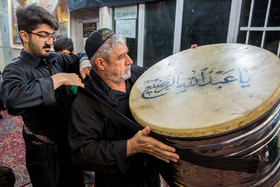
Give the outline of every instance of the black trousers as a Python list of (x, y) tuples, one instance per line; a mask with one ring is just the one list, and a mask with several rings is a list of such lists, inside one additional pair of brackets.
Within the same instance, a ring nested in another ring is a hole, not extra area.
[(33, 145), (35, 144), (25, 142), (26, 144), (26, 162), (27, 168), (33, 187), (83, 187), (85, 186), (83, 178), (82, 170), (77, 167), (72, 163), (71, 158), (70, 150), (67, 145), (47, 144)]

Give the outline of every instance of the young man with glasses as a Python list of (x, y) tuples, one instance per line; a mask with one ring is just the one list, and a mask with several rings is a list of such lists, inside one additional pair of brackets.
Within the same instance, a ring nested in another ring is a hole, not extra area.
[(84, 86), (77, 73), (83, 78), (88, 74), (91, 67), (86, 54), (69, 55), (54, 53), (49, 53), (55, 37), (55, 31), (59, 27), (58, 23), (52, 15), (44, 9), (35, 5), (19, 8), (16, 13), (18, 25), (19, 34), (23, 44), (23, 48), (19, 57), (14, 59), (11, 63), (6, 66), (3, 72), (2, 97), (10, 115), (21, 115), (24, 121), (23, 130), (23, 137), (25, 141), (26, 149), (26, 164), (33, 187), (44, 187), (71, 186), (75, 187), (84, 186), (82, 174), (81, 170), (75, 167), (72, 162), (67, 135), (68, 130), (67, 127), (72, 102), (69, 97), (69, 90), (66, 86)]

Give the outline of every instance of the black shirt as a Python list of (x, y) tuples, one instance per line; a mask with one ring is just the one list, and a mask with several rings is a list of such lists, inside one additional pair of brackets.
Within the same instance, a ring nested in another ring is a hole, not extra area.
[(52, 53), (44, 60), (38, 58), (22, 50), (20, 56), (12, 60), (5, 68), (3, 72), (2, 95), (4, 103), (10, 115), (21, 115), (24, 122), (24, 128), (23, 133), (25, 140), (29, 140), (34, 143), (55, 143), (59, 140), (61, 136), (65, 136), (65, 132), (67, 132), (67, 126), (71, 105), (71, 99), (69, 96), (69, 89), (65, 86), (61, 86), (55, 90), (51, 76), (52, 75), (62, 72), (68, 72), (79, 73), (79, 63), (87, 58), (85, 54), (71, 55), (67, 55), (56, 53)]

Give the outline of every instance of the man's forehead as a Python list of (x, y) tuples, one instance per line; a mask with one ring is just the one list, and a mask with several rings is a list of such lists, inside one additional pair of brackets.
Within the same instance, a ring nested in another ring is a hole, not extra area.
[(124, 43), (120, 43), (116, 45), (115, 45), (113, 49), (115, 52), (115, 50), (120, 51), (128, 51), (128, 48), (126, 44)]
[(34, 31), (42, 33), (54, 34), (55, 33), (55, 29), (49, 25), (47, 24), (38, 24), (36, 29), (32, 30)]
[(59, 52), (62, 52), (60, 53), (69, 54), (70, 52), (70, 51), (66, 49), (63, 50)]

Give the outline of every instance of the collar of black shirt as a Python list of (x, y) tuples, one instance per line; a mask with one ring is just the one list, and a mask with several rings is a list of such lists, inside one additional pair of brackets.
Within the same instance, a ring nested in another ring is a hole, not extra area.
[(41, 63), (52, 62), (52, 64), (56, 61), (57, 57), (55, 53), (50, 53), (50, 55), (45, 59), (41, 59), (37, 57), (36, 57), (22, 49), (20, 57), (24, 62), (28, 62), (31, 66), (35, 68), (41, 64)]

